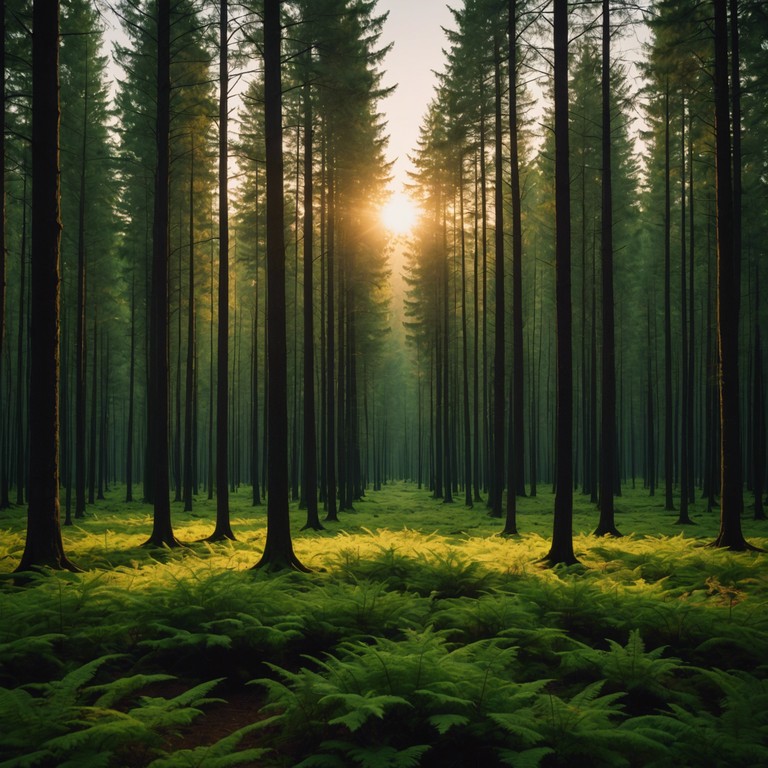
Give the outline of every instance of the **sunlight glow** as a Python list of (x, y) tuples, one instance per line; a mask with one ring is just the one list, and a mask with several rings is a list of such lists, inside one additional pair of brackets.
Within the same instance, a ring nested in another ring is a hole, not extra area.
[(409, 196), (402, 192), (393, 192), (387, 202), (382, 206), (380, 214), (383, 225), (395, 236), (410, 234), (420, 215), (419, 205)]

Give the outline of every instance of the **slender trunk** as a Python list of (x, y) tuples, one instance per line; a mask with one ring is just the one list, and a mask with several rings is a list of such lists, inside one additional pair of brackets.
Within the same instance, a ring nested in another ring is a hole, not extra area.
[(221, 0), (219, 33), (220, 47), (219, 76), (220, 83), (219, 116), (219, 272), (217, 312), (218, 319), (217, 340), (216, 446), (216, 524), (210, 540), (235, 539), (230, 522), (228, 477), (229, 471), (229, 412), (229, 226), (228, 189), (228, 116), (229, 112), (228, 97), (229, 86), (227, 45), (228, 41), (228, 0)]
[(665, 166), (664, 263), (664, 441), (665, 505), (665, 511), (674, 511), (673, 492), (673, 411), (672, 358), (671, 301), (671, 242), (670, 141), (670, 102), (669, 83), (667, 82), (665, 88), (665, 126), (664, 130)]
[(602, 79), (601, 83), (602, 101), (602, 174), (601, 197), (601, 291), (602, 295), (601, 374), (601, 423), (600, 446), (599, 503), (600, 517), (595, 535), (620, 535), (615, 523), (614, 510), (614, 493), (616, 429), (616, 395), (613, 260), (613, 213), (610, 78), (610, 0), (602, 0)]
[(681, 210), (680, 227), (681, 249), (680, 271), (681, 331), (681, 414), (679, 483), (680, 487), (680, 501), (678, 518), (675, 524), (692, 524), (688, 509), (690, 495), (689, 490), (689, 465), (691, 461), (688, 424), (692, 414), (689, 380), (688, 359), (687, 282), (686, 261), (687, 253), (686, 230), (687, 221), (686, 210), (686, 134), (685, 98), (681, 99), (681, 163), (680, 167), (681, 185)]
[(82, 133), (79, 212), (78, 220), (77, 271), (76, 357), (75, 408), (75, 518), (85, 517), (86, 499), (85, 495), (86, 389), (86, 321), (85, 312), (86, 290), (85, 216), (86, 188), (86, 160), (88, 128), (88, 85), (87, 64), (88, 58), (86, 55), (86, 69), (84, 94), (83, 117), (81, 127)]
[[(314, 251), (313, 247), (314, 227), (313, 204), (314, 193), (313, 180), (313, 118), (310, 86), (308, 79), (304, 86), (303, 102), (304, 110), (304, 181), (303, 266), (304, 360), (303, 358), (304, 469), (303, 496), (306, 504), (307, 518), (304, 527), (320, 531), (323, 527), (319, 519), (317, 493), (317, 445), (315, 419), (314, 360), (314, 342), (313, 265)], [(311, 50), (307, 57), (311, 59)]]
[(328, 201), (327, 220), (327, 241), (326, 262), (327, 291), (326, 314), (327, 327), (326, 334), (327, 348), (326, 359), (327, 369), (326, 376), (327, 386), (326, 401), (327, 421), (326, 444), (327, 478), (326, 501), (326, 521), (338, 521), (337, 506), (336, 449), (336, 419), (335, 408), (336, 404), (334, 388), (335, 378), (335, 279), (334, 275), (335, 259), (335, 182), (334, 159), (332, 152), (328, 165), (327, 194)]
[(188, 235), (189, 240), (188, 251), (188, 300), (187, 349), (185, 379), (185, 395), (183, 477), (183, 490), (184, 512), (192, 512), (193, 494), (193, 444), (194, 440), (193, 409), (195, 370), (195, 315), (196, 307), (195, 303), (194, 238), (194, 142), (191, 148), (189, 188)]
[(172, 530), (169, 477), (169, 208), (170, 75), (170, 0), (158, 0), (157, 21), (157, 104), (155, 133), (156, 139), (156, 160), (152, 252), (152, 281), (150, 303), (150, 381), (148, 405), (148, 437), (151, 453), (151, 483), (153, 502), (153, 529), (145, 545), (174, 547), (179, 545)]
[(764, 483), (765, 477), (766, 443), (765, 396), (763, 382), (763, 369), (761, 339), (759, 316), (760, 301), (759, 296), (759, 274), (756, 269), (755, 284), (755, 317), (754, 328), (752, 400), (753, 404), (753, 418), (754, 426), (752, 436), (753, 485), (754, 505), (754, 520), (766, 520), (763, 504)]
[(19, 280), (19, 296), (17, 342), (17, 356), (16, 373), (17, 377), (15, 425), (16, 437), (16, 504), (22, 507), (24, 503), (26, 456), (26, 433), (23, 415), (25, 398), (24, 391), (28, 388), (29, 384), (24, 374), (24, 354), (26, 319), (25, 303), (27, 287), (26, 269), (27, 231), (27, 167), (25, 159), (24, 168), (22, 206), (22, 225)]
[(287, 400), (286, 396), (287, 372), (283, 179), (280, 0), (264, 0), (264, 102), (266, 161), (267, 248), (268, 338), (269, 380), (269, 480), (268, 484), (267, 533), (263, 554), (255, 568), (277, 569), (288, 568), (307, 570), (296, 557), (292, 548), (288, 502), (287, 449)]
[(557, 404), (556, 413), (556, 490), (551, 548), (544, 559), (549, 564), (572, 564), (578, 562), (573, 550), (572, 526), (573, 510), (573, 474), (572, 461), (573, 439), (573, 405), (571, 277), (569, 151), (568, 120), (568, 0), (554, 0), (554, 42), (555, 64), (554, 68), (555, 124), (555, 211), (556, 257), (555, 271), (556, 287)]
[(95, 504), (95, 493), (97, 469), (97, 461), (98, 387), (99, 376), (97, 371), (98, 331), (98, 307), (94, 307), (93, 332), (93, 339), (91, 396), (89, 448), (88, 477), (88, 504)]
[(495, 109), (494, 135), (495, 147), (495, 283), (494, 384), (493, 394), (494, 412), (494, 469), (492, 486), (493, 490), (491, 513), (492, 517), (502, 517), (502, 498), (504, 487), (505, 461), (505, 391), (504, 386), (505, 364), (504, 265), (504, 225), (503, 202), (502, 145), (500, 50), (500, 43), (495, 40), (494, 71)]
[(524, 382), (522, 280), (522, 260), (523, 252), (521, 190), (518, 129), (519, 120), (517, 90), (518, 86), (517, 59), (517, 0), (508, 0), (509, 43), (509, 106), (511, 169), (512, 235), (513, 342), (512, 407), (513, 439), (509, 447), (510, 455), (509, 467), (514, 468), (508, 479), (510, 493), (525, 497), (525, 477)]
[(135, 366), (135, 281), (132, 273), (131, 292), (130, 331), (129, 389), (128, 396), (128, 411), (126, 445), (126, 502), (133, 502), (133, 453), (134, 431), (134, 406)]
[(467, 329), (466, 267), (466, 243), (464, 201), (463, 158), (459, 162), (459, 212), (461, 275), (461, 323), (462, 357), (463, 418), (464, 440), (464, 476), (465, 506), (471, 508), (473, 504), (472, 493), (472, 442), (470, 418), (468, 373), (469, 367)]

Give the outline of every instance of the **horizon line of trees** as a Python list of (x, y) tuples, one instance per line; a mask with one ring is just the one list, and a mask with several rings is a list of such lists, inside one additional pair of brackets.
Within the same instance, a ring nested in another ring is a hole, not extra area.
[[(623, 2), (576, 7), (519, 0), (468, 0), (455, 10), (445, 67), (421, 130), (411, 187), (424, 212), (406, 247), (406, 296), (393, 295), (388, 268), (391, 249), (378, 210), (388, 194), (385, 127), (379, 110), (384, 17), (373, 0), (218, 3), (214, 9), (190, 0), (118, 0), (126, 41), (114, 47), (124, 72), (111, 101), (99, 11), (87, 0), (58, 4), (13, 0), (3, 18), (3, 239), (0, 315), (0, 507), (30, 503), (27, 548), (20, 566), (74, 567), (60, 545), (60, 487), (65, 525), (77, 520), (113, 483), (124, 483), (126, 501), (139, 497), (153, 505), (149, 546), (176, 546), (170, 501), (182, 502), (186, 512), (201, 492), (216, 500), (215, 539), (232, 538), (228, 494), (249, 485), (254, 506), (267, 500), (268, 542), (259, 566), (304, 568), (291, 549), (288, 501), (307, 511), (305, 527), (318, 529), (385, 481), (407, 478), (447, 503), (483, 504), (517, 534), (516, 500), (547, 482), (556, 492), (551, 563), (575, 562), (571, 530), (573, 491), (588, 494), (600, 511), (597, 534), (617, 535), (613, 498), (639, 480), (681, 523), (700, 495), (711, 509), (720, 497), (721, 545), (741, 550), (744, 483), (761, 518), (766, 466), (760, 265), (764, 263), (766, 60), (758, 32), (766, 11), (756, 2), (693, 5), (688, 0), (660, 0), (641, 18), (651, 28), (642, 74), (646, 133), (639, 145), (630, 128), (638, 95), (614, 49), (625, 28), (641, 21)], [(36, 126), (55, 122), (59, 189), (46, 208), (36, 195), (58, 177), (51, 160), (43, 171), (53, 137), (36, 138)], [(37, 320), (55, 307), (55, 366)], [(531, 107), (538, 87), (550, 105), (534, 117)], [(36, 439), (55, 427), (54, 443)]]

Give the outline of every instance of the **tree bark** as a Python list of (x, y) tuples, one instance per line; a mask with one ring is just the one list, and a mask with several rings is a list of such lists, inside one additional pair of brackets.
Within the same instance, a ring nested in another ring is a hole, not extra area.
[(554, 0), (554, 33), (555, 161), (556, 293), (556, 356), (557, 360), (555, 501), (552, 544), (543, 561), (551, 565), (562, 564), (570, 565), (578, 562), (573, 550), (572, 520), (573, 516), (573, 470), (572, 465), (573, 433), (572, 309), (571, 300), (571, 245), (568, 115), (568, 0)]
[(152, 249), (152, 280), (150, 302), (150, 361), (148, 417), (148, 436), (152, 464), (150, 468), (153, 505), (153, 530), (144, 546), (173, 547), (180, 546), (172, 529), (169, 478), (169, 198), (170, 79), (170, 0), (158, 0), (157, 13), (157, 72), (156, 159)]
[[(314, 342), (313, 265), (314, 251), (313, 247), (314, 227), (313, 204), (314, 191), (313, 178), (313, 117), (310, 85), (308, 79), (304, 85), (304, 209), (303, 232), (303, 304), (304, 322), (303, 339), (304, 349), (303, 372), (304, 470), (303, 495), (306, 506), (307, 518), (303, 529), (323, 530), (319, 518), (317, 492), (317, 446), (315, 412), (314, 372)], [(311, 61), (311, 49), (307, 56)]]
[(495, 268), (494, 272), (495, 286), (494, 296), (495, 300), (493, 407), (494, 413), (493, 451), (494, 461), (491, 513), (492, 517), (501, 517), (505, 469), (505, 390), (504, 386), (505, 370), (504, 243), (503, 186), (502, 163), (502, 142), (500, 52), (500, 44), (498, 40), (494, 42), (494, 73), (495, 107), (494, 135), (495, 145)]
[(228, 36), (228, 0), (220, 0), (220, 53), (219, 72), (220, 78), (219, 121), (219, 274), (217, 315), (218, 319), (217, 342), (216, 446), (216, 526), (208, 540), (236, 539), (230, 525), (228, 474), (229, 470), (229, 426), (228, 421), (229, 413), (229, 249), (228, 166), (228, 91), (229, 87), (227, 46)]
[(307, 571), (294, 553), (291, 538), (288, 501), (287, 450), (287, 399), (286, 395), (287, 373), (283, 175), (282, 131), (281, 50), (280, 0), (264, 0), (264, 61), (267, 222), (267, 288), (269, 297), (268, 312), (269, 406), (267, 538), (261, 560), (253, 567), (271, 570), (290, 568)]
[(741, 526), (741, 517), (743, 510), (743, 478), (740, 425), (738, 341), (739, 337), (740, 286), (740, 259), (734, 244), (734, 207), (732, 181), (728, 81), (728, 40), (726, 0), (714, 0), (715, 70), (714, 74), (715, 96), (716, 227), (717, 239), (717, 330), (719, 355), (720, 445), (720, 478), (721, 512), (720, 529), (713, 546), (739, 551), (754, 549), (744, 538)]
[(18, 571), (47, 567), (57, 569), (78, 570), (64, 553), (59, 516), (59, 314), (60, 286), (59, 263), (61, 230), (60, 207), (59, 130), (60, 119), (58, 65), (59, 33), (59, 0), (35, 0), (33, 7), (33, 52), (32, 141), (33, 171), (31, 288), (29, 420), (30, 433), (35, 436), (30, 445), (30, 477), (26, 540)]
[(613, 213), (610, 78), (611, 55), (610, 48), (610, 0), (603, 0), (602, 7), (602, 140), (601, 230), (601, 286), (602, 292), (601, 425), (600, 448), (599, 499), (600, 518), (594, 535), (621, 535), (615, 525), (614, 504), (614, 494), (616, 423), (615, 336), (613, 269)]

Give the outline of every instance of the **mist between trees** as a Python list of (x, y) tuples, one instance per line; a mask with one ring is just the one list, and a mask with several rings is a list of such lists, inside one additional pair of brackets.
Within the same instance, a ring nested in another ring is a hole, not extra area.
[[(720, 547), (746, 549), (740, 521), (745, 507), (762, 519), (766, 463), (764, 357), (766, 310), (759, 293), (768, 232), (765, 7), (761, 2), (587, 3), (470, 0), (457, 4), (432, 102), (426, 104), (407, 192), (421, 213), (409, 233), (396, 237), (381, 221), (390, 183), (380, 37), (386, 16), (373, 0), (309, 0), (206, 4), (190, 0), (43, 3), (12, 0), (3, 19), (4, 112), (0, 383), (0, 507), (29, 505), (27, 546), (20, 567), (74, 567), (62, 549), (59, 525), (84, 517), (111, 485), (153, 505), (148, 545), (176, 547), (170, 501), (191, 510), (201, 494), (217, 501), (214, 539), (233, 538), (227, 495), (247, 487), (254, 505), (267, 504), (268, 538), (259, 566), (304, 568), (291, 549), (288, 503), (299, 500), (308, 528), (320, 529), (386, 483), (404, 479), (447, 504), (478, 508), (502, 519), (505, 534), (518, 533), (517, 501), (545, 486), (556, 490), (549, 564), (574, 563), (571, 527), (573, 494), (587, 494), (599, 509), (598, 534), (620, 535), (613, 512), (624, 487), (643, 487), (686, 525), (693, 509), (721, 507)], [(649, 40), (629, 62), (629, 37)], [(124, 73), (111, 83), (111, 55)]]

